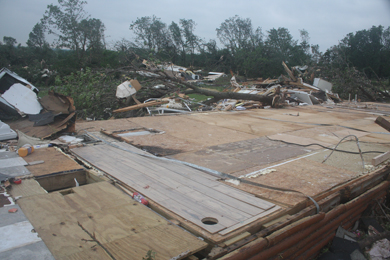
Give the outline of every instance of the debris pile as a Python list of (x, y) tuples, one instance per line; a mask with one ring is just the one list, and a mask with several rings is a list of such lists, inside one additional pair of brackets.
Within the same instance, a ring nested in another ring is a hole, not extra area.
[[(268, 78), (264, 80), (261, 78), (244, 82), (240, 81), (231, 71), (230, 85), (226, 87), (222, 92), (215, 90), (214, 85), (228, 75), (221, 72), (209, 72), (207, 76), (203, 77), (195, 73), (202, 72), (201, 70), (193, 71), (183, 67), (171, 64), (156, 65), (145, 60), (143, 62), (144, 70), (138, 70), (137, 74), (146, 77), (154, 78), (153, 81), (159, 80), (167, 83), (152, 86), (151, 90), (165, 91), (165, 95), (162, 95), (163, 100), (152, 97), (144, 97), (145, 101), (142, 105), (135, 97), (135, 93), (142, 87), (137, 80), (138, 89), (134, 88), (130, 90), (124, 87), (125, 82), (118, 86), (117, 93), (117, 98), (126, 98), (128, 104), (131, 96), (136, 103), (136, 105), (115, 110), (114, 113), (122, 112), (136, 109), (145, 108), (150, 115), (152, 110), (161, 114), (165, 112), (182, 113), (193, 111), (216, 110), (240, 110), (303, 105), (330, 104), (338, 103), (342, 101), (337, 94), (332, 92), (332, 83), (320, 78), (315, 78), (314, 73), (308, 76), (308, 66), (296, 66), (291, 69), (282, 61), (282, 65), (286, 73), (275, 80)], [(173, 91), (178, 91), (173, 88), (166, 88), (167, 85), (176, 85), (181, 90), (175, 94), (200, 94), (206, 96), (212, 96), (208, 100), (198, 103), (191, 99), (183, 100), (178, 100), (172, 97)], [(128, 94), (120, 96), (118, 95), (120, 88)], [(173, 103), (180, 107), (172, 107)]]
[(300, 67), (295, 67), (292, 72), (284, 62), (282, 64), (288, 76), (282, 75), (277, 79), (258, 79), (254, 81), (244, 82), (240, 85), (236, 80), (235, 76), (233, 74), (230, 82), (234, 93), (241, 93), (266, 96), (272, 98), (271, 103), (257, 102), (250, 100), (220, 100), (216, 105), (216, 110), (242, 110), (254, 108), (264, 108), (285, 106), (306, 105), (313, 105), (325, 103), (328, 104), (332, 104), (342, 101), (337, 94), (332, 93), (332, 83), (329, 82), (320, 78), (313, 78), (313, 85), (303, 82), (302, 77), (296, 76), (293, 71), (297, 71), (298, 76), (306, 72), (308, 66)]
[[(12, 128), (20, 130), (26, 134), (40, 138), (47, 138), (61, 131), (74, 132), (76, 115), (73, 99), (64, 95), (49, 91), (45, 97), (38, 98), (39, 90), (26, 80), (19, 76), (15, 73), (3, 67), (0, 71), (0, 119), (6, 120), (13, 119), (18, 119), (12, 122)], [(7, 135), (6, 132), (10, 132), (6, 125), (2, 124), (1, 127), (2, 135)]]

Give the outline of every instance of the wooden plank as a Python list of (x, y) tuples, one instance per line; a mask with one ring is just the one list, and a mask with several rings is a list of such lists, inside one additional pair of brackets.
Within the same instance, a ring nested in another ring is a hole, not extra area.
[(243, 233), (224, 242), (223, 241), (223, 245), (224, 247), (229, 246), (247, 237), (251, 235), (251, 233), (247, 232), (245, 232)]
[[(201, 179), (200, 182), (191, 181), (187, 178), (175, 173), (174, 170), (170, 170), (156, 165), (153, 163), (157, 160), (152, 160), (131, 154), (126, 154), (127, 160), (119, 157), (124, 155), (121, 151), (113, 147), (97, 146), (92, 147), (83, 147), (84, 152), (84, 156), (89, 156), (93, 161), (93, 155), (99, 150), (107, 156), (109, 156), (108, 151), (116, 153), (116, 155), (111, 157), (117, 161), (119, 160), (124, 164), (128, 166), (125, 171), (128, 171), (128, 167), (130, 167), (156, 179), (162, 181), (165, 176), (170, 176), (167, 185), (172, 185), (171, 189), (179, 185), (184, 185), (189, 187), (194, 190), (198, 191), (209, 197), (209, 199), (216, 199), (223, 203), (231, 206), (252, 215), (258, 214), (262, 212), (259, 207), (249, 205), (238, 200), (230, 195), (230, 191), (234, 193), (235, 189), (229, 186), (225, 186), (227, 194), (215, 191), (211, 186), (220, 185), (224, 185), (217, 182), (210, 182), (209, 180)], [(260, 199), (253, 197), (259, 203), (264, 202)], [(83, 157), (83, 154), (77, 153)], [(272, 206), (274, 204), (268, 204)], [(100, 161), (95, 163), (100, 163)]]
[[(147, 197), (152, 197), (156, 202), (169, 208), (172, 208), (174, 203), (181, 206), (175, 207), (178, 214), (186, 218), (214, 233), (236, 223), (244, 217), (251, 215), (246, 215), (228, 205), (224, 205), (229, 211), (224, 208), (216, 201), (211, 198), (204, 199), (205, 195), (198, 193), (198, 198), (187, 196), (176, 189), (182, 185), (172, 180), (164, 180), (164, 175), (159, 179), (154, 179), (135, 170), (131, 167), (132, 162), (122, 160), (115, 156), (111, 157), (110, 153), (106, 153), (105, 158), (116, 159), (118, 162), (111, 166), (104, 165), (104, 163), (100, 163), (101, 170), (108, 169), (114, 171), (117, 178), (138, 190), (142, 194)], [(218, 225), (207, 226), (202, 223), (203, 217), (212, 217), (218, 219)], [(239, 220), (230, 217), (235, 215)], [(188, 190), (187, 192), (191, 193), (195, 190)], [(188, 208), (191, 208), (191, 214), (189, 214)], [(97, 158), (100, 162), (105, 160), (100, 160), (98, 156)], [(126, 166), (124, 172), (123, 165)], [(259, 209), (255, 212), (261, 212)]]
[(267, 228), (279, 222), (283, 222), (287, 220), (288, 216), (289, 217), (291, 216), (288, 214), (285, 215), (279, 218), (273, 220), (264, 224), (263, 225), (264, 228)]
[(282, 65), (284, 68), (286, 72), (293, 81), (297, 81), (297, 80), (292, 72), (285, 63), (286, 62), (282, 61)]
[[(213, 187), (216, 190), (228, 195), (232, 195), (237, 199), (241, 201), (260, 208), (264, 210), (268, 210), (276, 205), (272, 203), (264, 200), (261, 200), (253, 195), (243, 191), (230, 186), (225, 185), (221, 183), (220, 184)], [(235, 190), (233, 194), (232, 190)]]
[[(110, 146), (104, 145), (89, 146), (71, 149), (73, 153), (79, 156), (101, 170), (111, 175), (115, 178), (125, 183), (145, 196), (156, 202), (171, 211), (212, 233), (214, 233), (231, 226), (236, 226), (255, 216), (259, 216), (264, 211), (261, 207), (268, 209), (274, 208), (274, 204), (267, 202), (229, 186), (208, 178), (201, 178), (205, 173), (196, 174), (198, 170), (192, 169), (190, 170), (196, 173), (187, 176), (181, 174), (188, 168), (180, 164), (180, 171), (176, 169), (177, 163), (161, 162), (157, 159), (144, 157), (126, 152)], [(201, 220), (208, 217), (214, 218), (218, 220), (218, 224), (214, 225), (205, 225)], [(214, 189), (213, 186), (218, 186), (223, 192)]]
[(375, 123), (382, 127), (388, 131), (390, 132), (390, 122), (381, 116), (378, 116), (375, 121)]
[[(162, 185), (147, 176), (145, 176), (138, 172), (132, 172), (130, 167), (127, 171), (132, 176), (126, 174), (122, 175), (119, 174), (121, 178), (120, 180), (125, 183), (137, 190), (143, 195), (147, 197), (151, 198), (161, 205), (171, 210), (174, 209), (176, 214), (180, 215), (199, 226), (200, 226), (212, 233), (215, 233), (221, 230), (226, 228), (226, 226), (220, 223), (213, 225), (209, 225), (205, 226), (202, 222), (203, 218), (198, 215), (205, 215), (203, 216), (214, 217), (220, 220), (222, 219), (217, 215), (210, 213), (210, 209), (205, 208), (198, 205), (194, 206), (190, 209), (188, 209), (188, 205), (192, 205), (196, 202), (183, 199), (182, 194), (174, 194), (173, 190), (161, 189), (157, 188)], [(120, 169), (121, 165), (116, 163), (110, 167), (111, 171), (120, 172), (124, 169)], [(137, 173), (140, 177), (137, 181), (133, 181)], [(221, 220), (228, 220), (227, 215)], [(145, 187), (149, 187), (146, 190)]]
[[(122, 172), (128, 172), (130, 168), (134, 169), (141, 173), (145, 174), (161, 182), (164, 177), (171, 176), (165, 183), (171, 186), (172, 189), (180, 185), (184, 185), (201, 192), (210, 199), (216, 199), (225, 203), (226, 204), (253, 215), (258, 214), (262, 212), (259, 207), (255, 207), (243, 204), (243, 203), (235, 198), (220, 192), (216, 192), (212, 187), (216, 185), (223, 185), (218, 182), (211, 182), (207, 179), (198, 179), (199, 182), (193, 181), (178, 174), (173, 170), (167, 169), (154, 164), (158, 159), (143, 158), (132, 154), (126, 154), (127, 159), (123, 159), (123, 152), (113, 147), (99, 146), (92, 147), (83, 147), (84, 152), (78, 154), (83, 158), (87, 157), (98, 165), (103, 160), (102, 153), (105, 153), (104, 157), (115, 159), (116, 161), (126, 165)], [(234, 188), (226, 185), (226, 193), (230, 193)], [(254, 197), (259, 204), (263, 201)], [(114, 153), (114, 155), (110, 155), (109, 151)], [(100, 151), (100, 156), (96, 153)], [(140, 175), (141, 180), (144, 175)], [(110, 166), (105, 169), (109, 170)], [(171, 164), (170, 166), (176, 166)], [(120, 172), (120, 169), (116, 170)], [(164, 194), (166, 191), (162, 191)]]
[[(23, 211), (56, 259), (66, 260), (97, 259), (107, 259), (107, 251), (118, 259), (142, 259), (150, 249), (156, 252), (156, 259), (169, 259), (183, 253), (192, 254), (205, 248), (207, 244), (189, 233), (182, 230), (178, 227), (173, 225), (146, 207), (136, 202), (112, 185), (106, 182), (101, 182), (72, 188), (73, 192), (66, 195), (56, 192), (20, 199), (19, 203)], [(93, 240), (89, 234), (93, 234)]]
[(151, 101), (146, 103), (140, 104), (135, 105), (119, 109), (114, 110), (113, 113), (125, 112), (127, 111), (134, 110), (147, 107), (158, 105), (169, 103), (169, 101), (167, 100), (163, 101)]
[(386, 152), (386, 153), (381, 154), (377, 156), (372, 159), (372, 165), (375, 166), (376, 166), (385, 161), (389, 159), (390, 157), (390, 152)]
[(262, 213), (246, 220), (240, 223), (230, 227), (220, 232), (218, 234), (225, 235), (233, 231), (251, 223), (261, 218), (279, 210), (282, 209), (280, 206), (275, 205), (274, 207), (269, 210)]

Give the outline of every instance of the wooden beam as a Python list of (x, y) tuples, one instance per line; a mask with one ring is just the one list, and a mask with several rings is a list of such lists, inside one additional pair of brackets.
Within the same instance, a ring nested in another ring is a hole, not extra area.
[(377, 156), (372, 159), (372, 165), (375, 166), (376, 166), (390, 158), (390, 152), (386, 152), (386, 153), (381, 154)]
[(282, 64), (285, 70), (291, 79), (291, 80), (296, 81), (297, 81), (297, 80), (290, 69), (288, 67), (285, 63), (286, 62), (282, 62)]
[(151, 101), (146, 103), (140, 104), (135, 105), (119, 109), (112, 111), (115, 113), (124, 112), (132, 110), (134, 110), (147, 107), (169, 103), (169, 101), (167, 100), (165, 101)]
[(390, 132), (390, 122), (381, 116), (378, 116), (376, 120), (375, 119), (375, 123), (382, 127), (388, 131)]

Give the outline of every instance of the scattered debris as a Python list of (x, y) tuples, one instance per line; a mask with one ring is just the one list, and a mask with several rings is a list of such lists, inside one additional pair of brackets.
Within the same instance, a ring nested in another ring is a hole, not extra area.
[(11, 139), (15, 139), (17, 137), (17, 133), (9, 127), (9, 125), (5, 123), (0, 120), (0, 141), (8, 140)]
[(10, 213), (15, 213), (19, 210), (16, 208), (12, 208), (7, 211)]
[(369, 250), (370, 259), (374, 260), (378, 260), (387, 259), (390, 257), (390, 241), (386, 239), (382, 239), (374, 243), (370, 251)]
[(225, 182), (231, 183), (238, 186), (240, 183), (240, 181), (236, 179), (226, 179)]
[(129, 97), (133, 95), (142, 88), (141, 84), (136, 80), (129, 80), (131, 81), (126, 81), (121, 84), (118, 87), (117, 85), (116, 97), (119, 98), (125, 98)]
[(261, 175), (269, 174), (269, 173), (277, 171), (274, 169), (264, 169), (259, 171), (258, 171), (251, 175), (247, 176), (247, 178), (255, 178)]

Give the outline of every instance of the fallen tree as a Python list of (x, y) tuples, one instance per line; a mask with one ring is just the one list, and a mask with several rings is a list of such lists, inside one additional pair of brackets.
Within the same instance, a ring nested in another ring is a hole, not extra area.
[[(198, 93), (207, 96), (212, 96), (214, 100), (231, 99), (244, 100), (250, 100), (262, 102), (266, 105), (271, 105), (276, 104), (275, 97), (279, 99), (278, 95), (273, 96), (263, 95), (258, 95), (242, 93), (232, 92), (220, 92), (208, 89), (198, 87), (192, 84), (186, 82), (178, 78), (173, 77), (169, 75), (163, 71), (159, 70), (154, 70), (153, 73), (158, 73), (159, 77), (154, 77), (158, 80), (164, 81), (168, 83), (176, 82), (179, 85), (184, 86), (185, 89), (184, 92), (186, 94)], [(143, 71), (146, 72), (151, 72), (149, 71)], [(192, 90), (188, 90), (188, 88), (191, 89)]]

